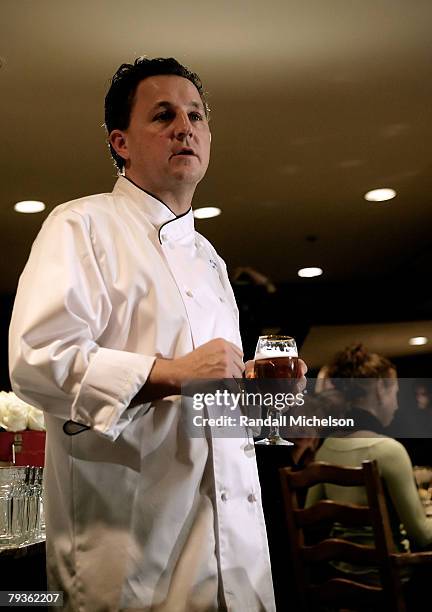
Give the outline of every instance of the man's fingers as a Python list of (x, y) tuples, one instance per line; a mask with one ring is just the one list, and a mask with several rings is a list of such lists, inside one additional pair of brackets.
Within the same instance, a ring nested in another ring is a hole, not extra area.
[(248, 378), (254, 378), (254, 364), (255, 364), (254, 360), (248, 360), (245, 364), (245, 377)]
[(234, 377), (242, 378), (245, 367), (243, 362), (241, 358), (234, 356), (233, 362), (234, 368)]
[(238, 346), (231, 342), (227, 341), (227, 343), (230, 348), (231, 353), (232, 375), (235, 378), (242, 378), (244, 370), (243, 356), (243, 352)]
[(296, 388), (296, 392), (299, 393), (303, 392), (307, 385), (307, 380), (305, 376), (303, 376), (297, 380)]
[(231, 346), (234, 352), (242, 358), (243, 358), (243, 352), (238, 346), (231, 342), (227, 341), (227, 344)]
[(300, 369), (300, 373), (303, 378), (306, 374), (308, 370), (308, 368), (305, 362), (301, 359), (298, 360), (298, 361)]

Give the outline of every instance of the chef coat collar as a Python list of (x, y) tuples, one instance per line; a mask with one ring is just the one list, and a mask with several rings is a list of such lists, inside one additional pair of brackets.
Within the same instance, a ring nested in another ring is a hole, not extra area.
[(166, 204), (151, 194), (141, 188), (124, 176), (119, 176), (113, 190), (113, 194), (119, 194), (126, 195), (134, 201), (138, 203), (140, 208), (152, 224), (158, 231), (159, 242), (161, 242), (165, 239), (180, 239), (194, 231), (194, 220), (192, 208), (182, 214), (177, 216)]

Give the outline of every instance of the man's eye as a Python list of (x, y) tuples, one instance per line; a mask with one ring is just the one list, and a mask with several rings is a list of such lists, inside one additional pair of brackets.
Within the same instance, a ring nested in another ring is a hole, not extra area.
[(202, 121), (203, 117), (202, 117), (201, 113), (197, 112), (193, 112), (189, 114), (189, 117), (191, 121)]
[(169, 120), (172, 116), (172, 115), (173, 114), (168, 111), (164, 111), (162, 112), (157, 114), (154, 118), (155, 121), (165, 121)]

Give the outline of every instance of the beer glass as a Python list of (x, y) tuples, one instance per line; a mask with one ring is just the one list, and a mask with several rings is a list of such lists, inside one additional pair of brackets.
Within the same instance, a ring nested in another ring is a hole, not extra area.
[[(299, 377), (300, 372), (299, 368), (297, 346), (294, 338), (287, 336), (270, 335), (268, 336), (260, 336), (258, 340), (255, 355), (254, 374), (254, 378), (259, 379), (294, 379)], [(270, 430), (267, 438), (256, 442), (256, 444), (271, 445), (293, 445), (293, 443), (284, 439), (280, 436), (278, 420), (282, 411), (273, 405), (268, 408), (267, 415), (271, 420)]]

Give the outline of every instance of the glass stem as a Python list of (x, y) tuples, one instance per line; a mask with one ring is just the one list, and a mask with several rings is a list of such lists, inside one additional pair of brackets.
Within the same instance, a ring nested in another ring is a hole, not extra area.
[(280, 439), (279, 425), (279, 421), (276, 420), (279, 412), (272, 407), (271, 406), (268, 410), (267, 416), (271, 418), (272, 420), (269, 431), (268, 438), (271, 441), (275, 440), (275, 441)]

